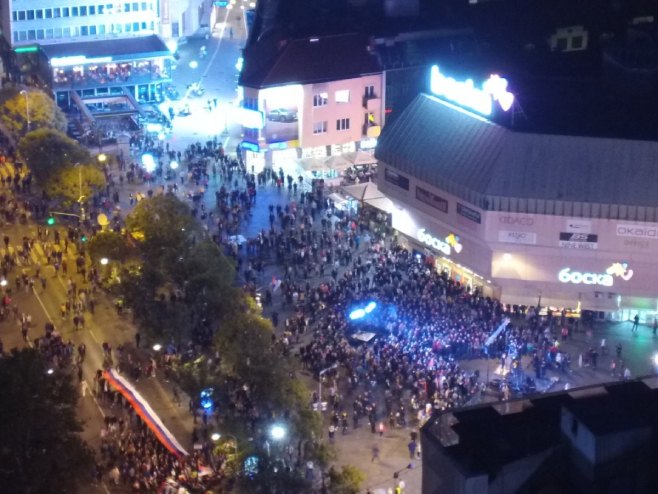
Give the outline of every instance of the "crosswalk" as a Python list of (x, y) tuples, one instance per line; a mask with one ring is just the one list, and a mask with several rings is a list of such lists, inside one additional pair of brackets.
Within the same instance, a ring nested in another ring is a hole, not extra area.
[(0, 177), (5, 180), (8, 179), (13, 179), (16, 173), (16, 169), (13, 163), (7, 162), (3, 162), (5, 163), (0, 163)]
[[(42, 267), (48, 266), (48, 257), (41, 243), (39, 242), (34, 242), (27, 257), (23, 256), (23, 251), (22, 246), (12, 245), (11, 243), (7, 248), (3, 244), (0, 250), (0, 257), (4, 258), (8, 253), (11, 258), (15, 259), (17, 266), (25, 268), (39, 264)], [(73, 246), (69, 246), (68, 251), (65, 256), (68, 266), (73, 267), (76, 259)], [(61, 248), (55, 247), (54, 251), (61, 251)]]

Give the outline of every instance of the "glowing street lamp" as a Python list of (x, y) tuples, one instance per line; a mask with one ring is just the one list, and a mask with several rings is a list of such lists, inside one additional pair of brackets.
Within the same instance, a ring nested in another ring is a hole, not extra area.
[(211, 440), (215, 442), (217, 442), (221, 437), (222, 436), (218, 433), (216, 432), (211, 434)]
[(189, 62), (189, 67), (192, 69), (196, 69), (198, 66), (198, 62), (194, 60), (193, 60)]
[(6, 279), (2, 279), (1, 281), (0, 279), (0, 286), (4, 288), (5, 287), (6, 287), (8, 283)]
[(174, 160), (175, 161), (171, 161), (169, 165), (171, 170), (176, 170), (179, 166), (178, 162)]
[(152, 348), (153, 348), (154, 351), (158, 352), (162, 349), (162, 345), (160, 344), (154, 344)]
[(270, 436), (276, 441), (280, 441), (285, 438), (286, 434), (286, 430), (282, 425), (276, 424), (271, 427), (270, 432)]
[(97, 161), (98, 159), (99, 163), (105, 163), (107, 160), (107, 155), (103, 153), (102, 153), (97, 156)]
[(104, 266), (108, 264), (109, 262), (109, 261), (106, 257), (100, 259), (100, 264)]

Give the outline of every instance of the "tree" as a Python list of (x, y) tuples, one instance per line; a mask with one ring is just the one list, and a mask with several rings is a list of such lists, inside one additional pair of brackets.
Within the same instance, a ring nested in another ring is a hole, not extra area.
[(79, 485), (90, 474), (93, 463), (93, 453), (79, 435), (83, 426), (76, 417), (77, 390), (69, 374), (57, 371), (49, 375), (43, 360), (36, 350), (26, 349), (20, 351), (14, 350), (11, 355), (0, 360), (0, 425), (0, 481), (0, 485), (9, 486), (12, 492), (33, 493), (65, 493), (76, 492)]
[(105, 186), (106, 182), (105, 175), (101, 169), (95, 165), (80, 165), (63, 167), (53, 174), (43, 185), (46, 192), (49, 196), (60, 198), (66, 203), (78, 202), (81, 196), (88, 198), (92, 196), (95, 191)]
[[(22, 88), (15, 86), (9, 86), (0, 90), (0, 120), (5, 129), (10, 133), (12, 138), (17, 141), (29, 132), (43, 128), (53, 129), (65, 133), (67, 126), (67, 121), (65, 115), (48, 94), (36, 88)], [(28, 130), (28, 112), (30, 125)]]
[(39, 129), (29, 133), (20, 140), (18, 148), (19, 154), (25, 161), (34, 176), (41, 184), (45, 184), (54, 176), (62, 172), (66, 167), (70, 167), (76, 163), (90, 163), (90, 156), (88, 151), (78, 143), (59, 131), (51, 129)]
[(365, 475), (358, 469), (350, 465), (345, 465), (339, 471), (333, 467), (331, 467), (328, 473), (329, 483), (329, 489), (332, 494), (359, 494), (361, 485), (365, 479)]
[(97, 262), (103, 258), (122, 263), (126, 261), (130, 255), (132, 249), (125, 237), (119, 233), (112, 231), (102, 231), (92, 237), (89, 243), (89, 253), (93, 261)]

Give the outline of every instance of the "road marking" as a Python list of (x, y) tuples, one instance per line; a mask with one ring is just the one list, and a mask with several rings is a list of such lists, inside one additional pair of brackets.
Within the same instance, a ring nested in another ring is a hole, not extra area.
[(100, 342), (95, 335), (92, 329), (90, 329), (89, 332), (96, 343), (100, 344)]
[[(227, 9), (225, 15), (220, 32), (219, 40), (216, 48), (210, 60), (209, 61), (207, 66), (201, 77), (202, 80), (205, 79), (211, 68), (213, 63), (219, 52), (223, 39), (230, 10)], [(212, 37), (212, 32), (211, 35)]]
[(33, 292), (41, 307), (51, 323), (55, 320), (51, 317), (51, 316), (43, 303), (43, 302), (36, 289), (33, 289)]
[(86, 380), (83, 380), (83, 382), (87, 383), (87, 388), (91, 397), (93, 401), (97, 407), (102, 417), (105, 418), (106, 416), (104, 412), (97, 401), (93, 393), (92, 389), (89, 385)]

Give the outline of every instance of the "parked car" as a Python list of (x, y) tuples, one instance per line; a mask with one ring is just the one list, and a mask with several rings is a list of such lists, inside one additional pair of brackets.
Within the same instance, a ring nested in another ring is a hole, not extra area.
[(297, 112), (290, 111), (285, 109), (274, 109), (268, 113), (267, 118), (269, 121), (276, 122), (293, 122), (297, 121)]

